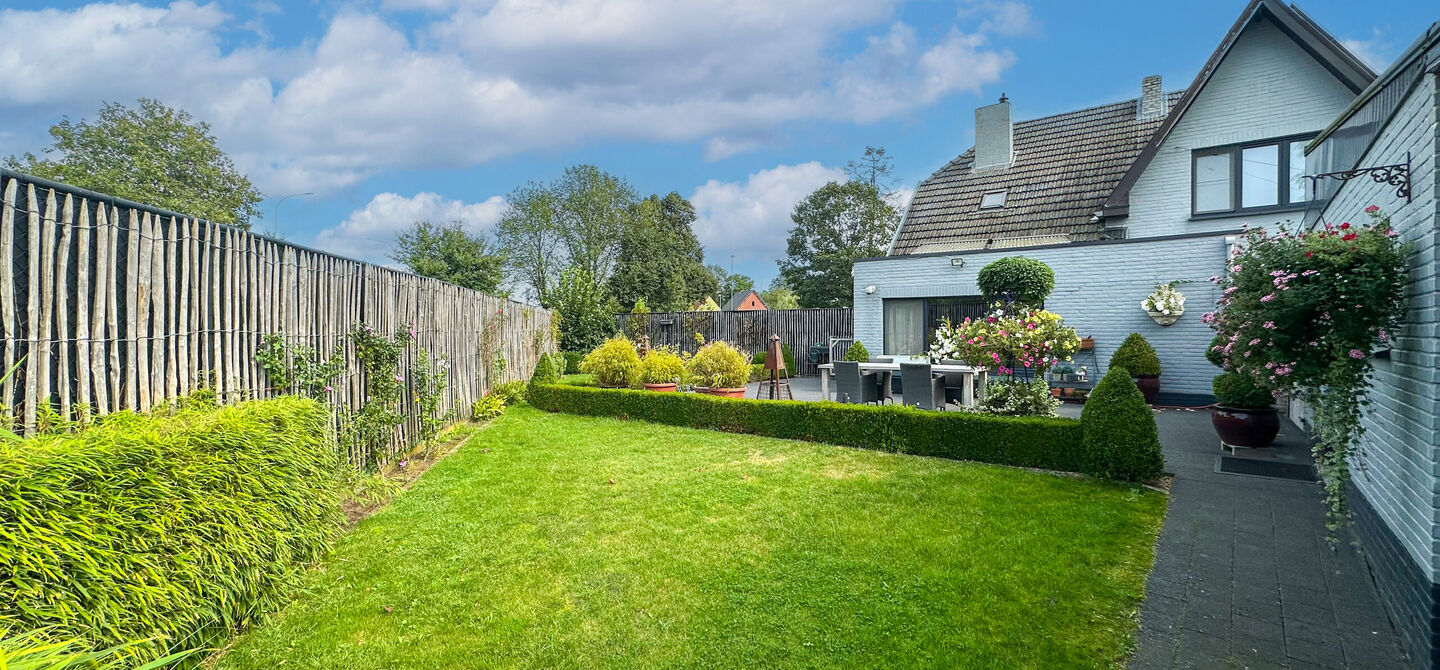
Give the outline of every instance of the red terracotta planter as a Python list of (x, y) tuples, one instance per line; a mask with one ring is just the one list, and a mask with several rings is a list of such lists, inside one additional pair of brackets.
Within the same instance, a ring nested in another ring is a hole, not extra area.
[(644, 389), (649, 391), (662, 392), (673, 392), (677, 391), (677, 383), (662, 383), (660, 384), (644, 384)]
[(1142, 393), (1147, 404), (1153, 404), (1158, 393), (1159, 389), (1159, 380), (1158, 376), (1148, 376), (1144, 377), (1134, 377), (1132, 378)]
[(1279, 432), (1280, 426), (1277, 410), (1273, 408), (1255, 409), (1245, 409), (1217, 407), (1212, 411), (1212, 423), (1222, 442), (1229, 446), (1249, 448), (1265, 448), (1271, 445)]
[(713, 388), (705, 388), (699, 390), (703, 393), (719, 397), (744, 399), (747, 388), (743, 387), (729, 388), (715, 387)]

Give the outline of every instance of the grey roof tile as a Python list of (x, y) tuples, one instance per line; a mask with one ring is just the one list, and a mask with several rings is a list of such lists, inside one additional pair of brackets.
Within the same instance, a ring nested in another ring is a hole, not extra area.
[[(1098, 239), (1103, 231), (1103, 224), (1089, 223), (1165, 117), (1137, 121), (1137, 101), (1133, 99), (1013, 124), (1015, 160), (1009, 167), (972, 171), (973, 149), (968, 150), (926, 179), (917, 188), (892, 252), (896, 255), (933, 252), (973, 247), (977, 240), (1023, 237), (1060, 236), (1073, 241)], [(980, 199), (986, 192), (1007, 191), (1005, 207), (980, 210)], [(1181, 97), (1182, 91), (1168, 94), (1171, 109)]]

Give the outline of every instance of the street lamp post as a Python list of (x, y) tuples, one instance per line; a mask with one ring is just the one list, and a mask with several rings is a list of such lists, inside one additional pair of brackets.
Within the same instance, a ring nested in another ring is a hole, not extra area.
[(275, 219), (273, 229), (273, 235), (278, 238), (279, 232), (279, 217), (280, 205), (286, 200), (297, 197), (302, 197), (314, 195), (313, 193), (308, 192), (285, 195), (279, 199), (274, 206), (274, 211)]

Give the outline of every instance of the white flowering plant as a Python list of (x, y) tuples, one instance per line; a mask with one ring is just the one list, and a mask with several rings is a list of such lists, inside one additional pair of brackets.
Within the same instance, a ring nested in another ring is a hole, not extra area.
[(1165, 315), (1170, 315), (1183, 313), (1185, 300), (1185, 296), (1177, 289), (1178, 281), (1174, 281), (1164, 284), (1157, 284), (1154, 291), (1141, 302), (1141, 307), (1148, 312), (1158, 312)]

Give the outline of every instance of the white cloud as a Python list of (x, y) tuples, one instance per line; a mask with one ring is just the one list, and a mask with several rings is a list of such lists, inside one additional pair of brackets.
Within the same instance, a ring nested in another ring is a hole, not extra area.
[(697, 218), (694, 227), (708, 257), (714, 259), (727, 258), (733, 253), (738, 260), (767, 261), (785, 256), (785, 241), (792, 224), (790, 216), (796, 204), (816, 189), (830, 181), (844, 182), (846, 178), (843, 170), (827, 167), (813, 161), (796, 165), (782, 165), (754, 173), (742, 182), (725, 182), (710, 180), (696, 189), (689, 199), (696, 206)]
[(1392, 61), (1393, 45), (1379, 29), (1374, 29), (1369, 39), (1347, 38), (1341, 40), (1342, 45), (1349, 50), (1358, 58), (1376, 72), (1383, 71)]
[(389, 192), (376, 195), (365, 207), (355, 210), (340, 224), (321, 231), (313, 244), (319, 249), (354, 258), (387, 264), (397, 236), (417, 221), (445, 224), (461, 220), (467, 230), (478, 235), (486, 235), (503, 214), (506, 204), (502, 196), (493, 196), (482, 202), (470, 203), (445, 198), (433, 192), (422, 192), (408, 198)]
[[(1031, 15), (1029, 7), (1023, 3), (1010, 1), (988, 1), (979, 3), (968, 11), (980, 13), (986, 17), (980, 24), (980, 32), (993, 32), (1000, 35), (1013, 36), (1032, 34), (1037, 31), (1037, 27)], [(962, 17), (967, 11), (962, 8)]]
[[(0, 115), (49, 124), (59, 114), (89, 116), (100, 101), (155, 97), (210, 122), (222, 146), (265, 192), (334, 191), (385, 170), (460, 168), (529, 150), (571, 147), (594, 141), (701, 142), (711, 160), (748, 150), (783, 123), (815, 119), (868, 122), (907, 113), (955, 92), (972, 91), (997, 80), (1015, 56), (987, 45), (986, 33), (1012, 30), (989, 14), (972, 16), (975, 33), (954, 28), (937, 40), (921, 40), (908, 25), (894, 21), (897, 0), (504, 0), (475, 3), (444, 0), (385, 0), (382, 9), (420, 10), (421, 27), (407, 33), (389, 15), (354, 6), (334, 14), (320, 39), (289, 48), (227, 48), (226, 31), (245, 28), (214, 5), (178, 2), (163, 8), (95, 3), (73, 10), (0, 11)], [(848, 58), (836, 54), (857, 35), (868, 47)]]

